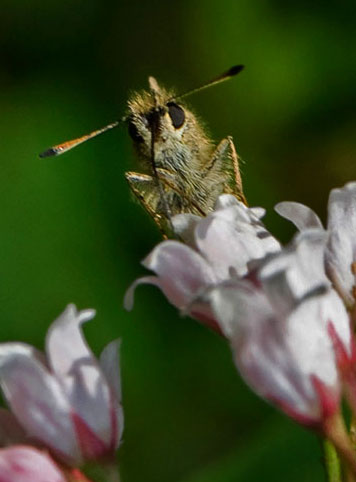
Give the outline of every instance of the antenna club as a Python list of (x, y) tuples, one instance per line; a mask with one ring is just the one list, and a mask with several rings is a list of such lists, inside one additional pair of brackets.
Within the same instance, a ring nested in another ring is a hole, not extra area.
[(58, 149), (52, 147), (46, 150), (39, 154), (39, 157), (42, 158), (52, 157), (58, 155), (59, 153)]
[(241, 72), (245, 67), (244, 65), (237, 65), (230, 68), (227, 74), (230, 76), (234, 76)]

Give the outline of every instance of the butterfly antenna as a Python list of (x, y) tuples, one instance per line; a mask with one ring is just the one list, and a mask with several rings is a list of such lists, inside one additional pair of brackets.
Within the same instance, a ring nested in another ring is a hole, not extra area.
[(75, 139), (59, 144), (48, 149), (39, 154), (39, 158), (44, 158), (56, 156), (60, 155), (68, 151), (89, 140), (117, 127), (121, 124), (126, 121), (125, 117), (121, 119), (107, 125), (101, 128), (90, 133)]
[(237, 65), (232, 67), (218, 76), (196, 88), (195, 88), (173, 97), (168, 100), (175, 100), (180, 99), (215, 85), (230, 79), (238, 74), (244, 69), (244, 65)]

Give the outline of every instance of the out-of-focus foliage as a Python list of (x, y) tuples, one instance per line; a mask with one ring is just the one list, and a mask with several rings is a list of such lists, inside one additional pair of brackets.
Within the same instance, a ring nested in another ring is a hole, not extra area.
[[(241, 382), (234, 368), (227, 343), (189, 319), (180, 318), (155, 289), (144, 286), (137, 291), (135, 310), (127, 314), (122, 307), (123, 294), (131, 281), (143, 272), (138, 263), (159, 239), (159, 233), (144, 211), (131, 198), (122, 172), (136, 166), (126, 129), (113, 131), (59, 158), (40, 160), (36, 155), (44, 148), (98, 127), (122, 115), (129, 92), (147, 86), (147, 75), (154, 75), (164, 84), (182, 91), (194, 86), (237, 63), (245, 63), (246, 69), (237, 79), (190, 97), (189, 102), (206, 122), (215, 140), (231, 133), (243, 160), (244, 187), (251, 205), (261, 205), (271, 210), (275, 202), (288, 199), (305, 202), (323, 216), (328, 190), (356, 177), (356, 113), (355, 2), (284, 2), (280, 0), (167, 2), (162, 0), (121, 2), (92, 0), (50, 1), (2, 0), (0, 20), (0, 160), (1, 166), (0, 189), (0, 304), (0, 340), (21, 340), (41, 346), (48, 324), (73, 300), (79, 308), (96, 307), (99, 316), (86, 327), (87, 337), (97, 351), (112, 338), (122, 336), (122, 365), (126, 430), (119, 456), (123, 482), (219, 482), (271, 480), (305, 482), (323, 479), (317, 440), (255, 397)], [(267, 218), (268, 225), (286, 241), (292, 233), (284, 222), (271, 213)]]

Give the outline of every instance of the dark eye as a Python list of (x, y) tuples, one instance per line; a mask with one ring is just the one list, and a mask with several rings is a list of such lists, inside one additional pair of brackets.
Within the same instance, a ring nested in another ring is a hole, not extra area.
[(177, 129), (181, 127), (184, 123), (185, 119), (185, 114), (183, 108), (173, 102), (169, 102), (167, 105), (168, 109), (168, 112), (172, 122), (173, 126)]
[(128, 125), (128, 131), (130, 136), (134, 142), (141, 143), (144, 141), (143, 137), (140, 135), (136, 126), (133, 121), (130, 121)]

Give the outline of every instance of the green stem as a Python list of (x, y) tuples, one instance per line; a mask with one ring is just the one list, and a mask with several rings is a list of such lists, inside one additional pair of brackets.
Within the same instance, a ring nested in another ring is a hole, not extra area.
[(90, 463), (85, 466), (85, 472), (88, 477), (90, 477), (90, 481), (88, 478), (88, 482), (95, 481), (100, 482), (98, 481), (113, 482), (120, 482), (120, 478), (117, 464), (113, 459), (112, 461), (106, 460), (108, 461), (95, 462)]
[(356, 455), (347, 432), (341, 413), (337, 413), (324, 421), (324, 425), (323, 429), (325, 437), (331, 441), (341, 459), (344, 463), (348, 482), (356, 482)]
[(325, 468), (327, 477), (327, 482), (342, 482), (342, 478), (341, 471), (340, 461), (335, 448), (332, 443), (328, 440), (323, 440), (322, 445), (323, 445), (324, 461)]

